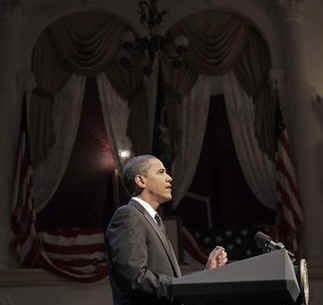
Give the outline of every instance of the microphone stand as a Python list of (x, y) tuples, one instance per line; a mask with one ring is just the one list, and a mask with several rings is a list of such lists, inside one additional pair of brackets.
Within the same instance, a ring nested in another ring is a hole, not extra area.
[(288, 254), (290, 258), (293, 263), (293, 265), (296, 261), (296, 258), (294, 253), (291, 252), (287, 249), (286, 248), (284, 244), (280, 242), (276, 244), (278, 245), (277, 246), (273, 246), (269, 241), (265, 243), (265, 252), (269, 252), (268, 253), (275, 250), (281, 250), (281, 249), (285, 250), (287, 254)]

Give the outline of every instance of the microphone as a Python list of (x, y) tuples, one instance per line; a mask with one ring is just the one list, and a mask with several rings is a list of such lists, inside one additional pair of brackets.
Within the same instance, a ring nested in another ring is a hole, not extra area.
[(285, 247), (283, 243), (279, 242), (278, 243), (272, 240), (270, 236), (267, 235), (260, 231), (258, 231), (255, 235), (254, 237), (257, 245), (259, 248), (266, 252), (269, 252), (275, 250), (285, 249), (290, 256), (294, 258), (294, 254), (288, 251)]

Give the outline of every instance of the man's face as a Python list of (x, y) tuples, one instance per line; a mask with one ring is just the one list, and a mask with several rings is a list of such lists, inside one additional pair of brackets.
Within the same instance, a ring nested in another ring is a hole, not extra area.
[(143, 191), (146, 197), (147, 201), (152, 202), (156, 202), (159, 204), (168, 201), (172, 199), (172, 193), (171, 195), (172, 187), (172, 178), (168, 175), (164, 166), (161, 161), (157, 159), (152, 159), (148, 160), (149, 166), (146, 174), (142, 176), (143, 181), (144, 185)]

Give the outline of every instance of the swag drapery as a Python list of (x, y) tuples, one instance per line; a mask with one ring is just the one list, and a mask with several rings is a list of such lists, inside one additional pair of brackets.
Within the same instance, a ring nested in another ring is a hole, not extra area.
[[(68, 277), (81, 281), (96, 281), (106, 276), (107, 270), (103, 255), (103, 228), (95, 228), (89, 229), (75, 228), (60, 230), (53, 232), (37, 232), (37, 214), (45, 208), (56, 191), (63, 177), (71, 155), (79, 124), (85, 87), (86, 77), (96, 77), (106, 131), (112, 145), (113, 156), (117, 166), (121, 166), (118, 150), (131, 149), (138, 153), (147, 150), (144, 133), (149, 128), (144, 128), (137, 135), (131, 125), (141, 118), (144, 125), (149, 119), (144, 111), (139, 112), (136, 108), (147, 109), (145, 91), (143, 84), (143, 75), (139, 66), (135, 62), (128, 71), (119, 64), (120, 37), (129, 27), (116, 17), (98, 12), (88, 13), (84, 12), (61, 18), (45, 29), (39, 38), (33, 51), (32, 66), (36, 86), (28, 95), (27, 120), (30, 164), (27, 165), (25, 139), (21, 144), (18, 161), (17, 173), (12, 215), (12, 221), (15, 239), (12, 244), (21, 264), (28, 267), (41, 266)], [(131, 147), (131, 140), (135, 143), (135, 147)]]
[[(288, 209), (290, 218), (297, 224), (302, 224), (302, 209), (299, 199), (296, 180), (290, 183), (288, 177), (290, 173), (282, 172), (282, 168), (277, 165), (277, 160), (281, 160), (280, 154), (277, 148), (279, 140), (277, 131), (279, 107), (277, 97), (270, 86), (269, 73), (271, 69), (270, 53), (267, 45), (259, 33), (246, 21), (232, 14), (213, 11), (206, 12), (189, 16), (171, 28), (167, 33), (172, 39), (180, 35), (186, 36), (190, 42), (190, 46), (185, 57), (185, 64), (179, 69), (175, 69), (166, 57), (161, 59), (162, 75), (162, 83), (166, 92), (165, 103), (166, 120), (169, 131), (170, 137), (167, 141), (172, 147), (168, 150), (173, 153), (173, 164), (172, 172), (175, 186), (174, 203), (175, 208), (185, 195), (193, 179), (201, 150), (204, 129), (194, 128), (195, 124), (201, 120), (206, 120), (208, 112), (208, 105), (212, 91), (212, 83), (216, 82), (221, 84), (222, 92), (225, 96), (227, 112), (237, 155), (239, 160), (247, 183), (260, 202), (266, 206), (279, 211), (282, 218), (287, 215), (284, 209)], [(280, 235), (283, 242), (293, 250), (297, 251), (297, 241), (299, 237), (301, 226), (289, 225), (283, 228), (284, 232), (288, 231), (290, 238), (286, 240), (286, 234)], [(195, 96), (193, 108), (192, 103), (191, 96)], [(204, 88), (199, 84), (203, 78)], [(290, 171), (294, 173), (294, 168), (289, 166)], [(200, 112), (204, 110), (204, 119)], [(292, 206), (298, 206), (296, 211)], [(279, 187), (284, 183), (284, 188)]]

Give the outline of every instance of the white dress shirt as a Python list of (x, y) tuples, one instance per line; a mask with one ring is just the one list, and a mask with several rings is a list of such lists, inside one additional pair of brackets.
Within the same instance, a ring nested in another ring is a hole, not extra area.
[(138, 197), (132, 197), (131, 199), (135, 200), (141, 204), (152, 218), (153, 218), (156, 223), (157, 223), (156, 218), (155, 220), (155, 215), (157, 214), (156, 210), (153, 209), (151, 205), (147, 202)]

